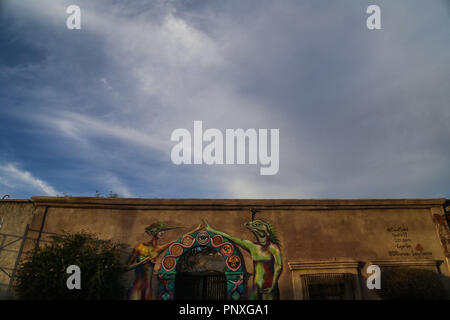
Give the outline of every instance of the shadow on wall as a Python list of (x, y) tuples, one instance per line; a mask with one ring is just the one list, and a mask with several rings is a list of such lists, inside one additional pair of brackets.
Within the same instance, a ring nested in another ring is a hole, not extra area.
[(430, 270), (410, 268), (402, 268), (397, 267), (393, 268), (383, 268), (381, 280), (381, 289), (377, 290), (382, 300), (426, 300), (449, 299), (450, 297), (447, 296), (444, 283), (449, 281), (450, 279)]
[(0, 300), (7, 299), (10, 293), (9, 289), (12, 284), (11, 279), (18, 258), (23, 236), (26, 227), (31, 221), (33, 210), (33, 206), (31, 202), (27, 200), (18, 200), (0, 199), (0, 284)]

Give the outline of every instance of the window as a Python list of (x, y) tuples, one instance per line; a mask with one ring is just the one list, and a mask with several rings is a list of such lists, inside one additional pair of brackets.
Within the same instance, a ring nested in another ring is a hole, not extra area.
[(361, 299), (361, 292), (359, 274), (360, 263), (358, 261), (343, 259), (335, 259), (326, 261), (307, 261), (289, 262), (288, 264), (291, 271), (294, 292), (294, 299), (301, 300), (309, 299), (314, 300), (336, 300)]
[(302, 276), (303, 286), (304, 291), (303, 295), (305, 299), (316, 300), (342, 300), (355, 299), (354, 280), (354, 275), (350, 274), (328, 274), (310, 274)]

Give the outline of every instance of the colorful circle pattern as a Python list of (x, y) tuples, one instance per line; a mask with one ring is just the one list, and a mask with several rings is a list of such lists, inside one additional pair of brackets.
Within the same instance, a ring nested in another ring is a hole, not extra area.
[(211, 243), (213, 247), (217, 247), (223, 244), (224, 241), (222, 236), (220, 235), (216, 235), (212, 237)]
[(182, 245), (177, 243), (173, 243), (175, 244), (172, 244), (169, 251), (170, 251), (170, 255), (177, 257), (182, 255), (184, 251), (184, 249)]
[(175, 257), (171, 256), (166, 256), (163, 260), (162, 264), (164, 268), (166, 271), (170, 271), (174, 269), (176, 265), (176, 261)]
[(182, 239), (181, 243), (185, 248), (190, 247), (192, 246), (195, 240), (191, 235), (187, 235)]
[(228, 269), (227, 276), (227, 295), (229, 299), (237, 300), (242, 298), (245, 290), (243, 282), (243, 277), (244, 271), (239, 252), (232, 243), (222, 236), (217, 234), (211, 235), (207, 232), (199, 232), (185, 236), (171, 245), (166, 252), (166, 256), (162, 259), (161, 268), (158, 273), (160, 282), (158, 291), (159, 299), (164, 300), (170, 300), (174, 299), (175, 282), (176, 274), (176, 266), (179, 258), (190, 248), (201, 246), (206, 246), (215, 248), (222, 256), (225, 260)]
[(162, 262), (162, 270), (167, 272), (172, 271), (175, 269), (179, 257), (188, 249), (195, 246), (196, 241), (199, 246), (211, 246), (217, 249), (226, 259), (226, 266), (232, 271), (237, 271), (241, 266), (241, 259), (235, 253), (235, 247), (231, 242), (225, 241), (221, 235), (214, 235), (212, 238), (208, 232), (199, 232), (196, 234), (184, 236), (181, 241), (173, 243), (169, 248), (167, 253)]
[(201, 245), (206, 245), (210, 240), (210, 236), (208, 232), (199, 232), (196, 237), (197, 242)]
[(241, 265), (241, 261), (239, 257), (235, 255), (232, 255), (228, 257), (226, 261), (228, 267), (233, 271), (237, 271)]
[(221, 255), (222, 254), (226, 256), (230, 256), (233, 253), (234, 249), (233, 245), (232, 244), (227, 242), (228, 243), (224, 243), (220, 248)]

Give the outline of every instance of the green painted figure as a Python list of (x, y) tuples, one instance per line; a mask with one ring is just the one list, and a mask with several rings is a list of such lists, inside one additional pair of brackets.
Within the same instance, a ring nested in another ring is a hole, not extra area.
[(262, 220), (253, 220), (244, 224), (256, 237), (256, 242), (241, 239), (229, 235), (223, 232), (213, 229), (205, 219), (204, 221), (207, 231), (216, 233), (229, 239), (248, 252), (252, 258), (254, 266), (253, 289), (250, 299), (259, 300), (274, 300), (279, 299), (278, 280), (283, 268), (280, 246), (280, 243), (271, 224)]

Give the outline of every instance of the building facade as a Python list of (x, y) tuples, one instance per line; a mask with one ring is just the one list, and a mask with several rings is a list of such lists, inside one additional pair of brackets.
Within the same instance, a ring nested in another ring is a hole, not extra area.
[[(162, 252), (154, 264), (151, 296), (155, 299), (248, 299), (253, 297), (280, 299), (384, 299), (408, 297), (416, 298), (425, 292), (428, 297), (450, 298), (450, 235), (447, 212), (446, 199), (291, 200), (171, 199), (77, 198), (73, 197), (32, 197), (33, 214), (29, 215), (29, 229), (36, 231), (33, 240), (24, 241), (24, 249), (45, 242), (52, 233), (85, 231), (97, 234), (100, 238), (116, 240), (129, 246), (130, 251), (149, 237), (145, 229), (156, 222), (179, 228), (166, 231), (160, 240), (161, 244), (176, 241)], [(367, 283), (372, 273), (371, 265), (379, 266), (381, 273), (381, 289), (369, 289)], [(132, 284), (134, 273), (128, 271), (127, 281)], [(412, 282), (416, 289), (411, 289)]]

